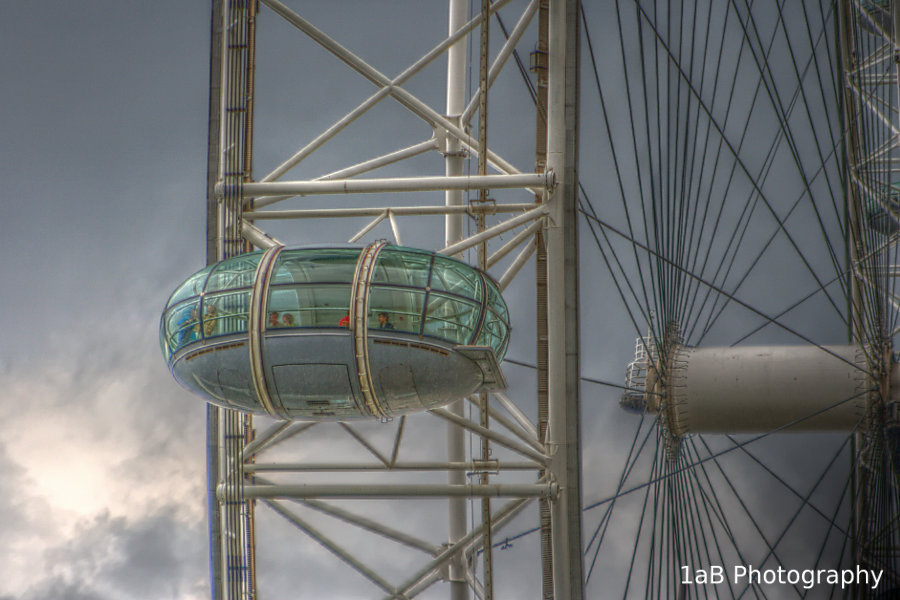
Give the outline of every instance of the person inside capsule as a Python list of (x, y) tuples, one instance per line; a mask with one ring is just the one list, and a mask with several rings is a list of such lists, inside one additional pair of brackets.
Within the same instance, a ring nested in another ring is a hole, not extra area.
[[(353, 248), (315, 248), (284, 249), (263, 273), (259, 268), (263, 251), (232, 257), (195, 273), (172, 293), (161, 318), (161, 347), (176, 381), (210, 402), (285, 419), (337, 420), (398, 415), (439, 406), (454, 398), (465, 397), (488, 379), (481, 365), (464, 352), (466, 346), (492, 348), (498, 363), (503, 359), (509, 339), (508, 311), (496, 283), (489, 276), (460, 261), (417, 249), (387, 247), (379, 254), (359, 298), (353, 292), (361, 250)], [(364, 358), (376, 377), (374, 406), (357, 387), (359, 341), (366, 341)], [(264, 405), (250, 376), (255, 364), (275, 395)], [(351, 333), (348, 328), (365, 326), (371, 334), (339, 336), (334, 332)], [(246, 341), (252, 339), (263, 351), (251, 356)], [(354, 340), (356, 345), (346, 344), (344, 336)], [(249, 327), (258, 318), (262, 327)]]
[(210, 336), (214, 334), (218, 321), (217, 306), (210, 304), (206, 306), (206, 313), (204, 317), (203, 329), (206, 336)]
[(390, 321), (389, 316), (387, 312), (378, 312), (379, 329), (394, 330), (394, 325)]
[(196, 304), (192, 304), (188, 309), (184, 311), (178, 323), (178, 347), (181, 347), (188, 343), (197, 339), (198, 309)]

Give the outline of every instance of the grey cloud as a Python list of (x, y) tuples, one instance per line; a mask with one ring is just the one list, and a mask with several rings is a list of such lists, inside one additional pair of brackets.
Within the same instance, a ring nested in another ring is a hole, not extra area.
[(113, 600), (111, 597), (95, 590), (86, 587), (80, 582), (68, 582), (61, 578), (55, 577), (29, 590), (22, 596), (20, 600), (46, 600), (50, 598), (57, 600)]
[[(6, 18), (0, 22), (0, 67), (10, 84), (0, 131), (3, 183), (0, 218), (5, 227), (0, 249), (9, 258), (0, 297), (0, 322), (5, 342), (0, 350), (0, 378), (69, 376), (55, 397), (39, 399), (48, 419), (75, 408), (97, 412), (96, 427), (84, 435), (101, 435), (115, 426), (140, 433), (140, 454), (107, 458), (117, 478), (130, 483), (153, 482), (171, 468), (203, 470), (203, 403), (179, 390), (163, 367), (156, 338), (157, 318), (168, 293), (203, 261), (208, 3), (97, 3), (91, 7), (41, 2), (6, 6)], [(156, 507), (139, 520), (102, 515), (82, 524), (77, 540), (50, 539), (46, 554), (55, 564), (20, 600), (106, 600), (202, 596), (206, 585), (205, 530), (174, 505)], [(261, 174), (308, 141), (315, 124), (323, 127), (372, 92), (368, 84), (318, 49), (306, 53), (280, 43), (290, 28), (266, 13), (261, 18), (258, 112), (257, 168)], [(400, 40), (371, 34), (397, 26), (390, 11), (375, 10), (377, 22), (336, 16), (329, 2), (303, 8), (305, 15), (391, 77), (444, 35), (446, 21), (423, 3), (416, 3), (404, 17), (418, 22)], [(584, 374), (618, 382), (636, 335), (605, 276), (582, 279), (582, 294), (602, 301), (583, 304)], [(615, 403), (618, 392), (584, 385), (586, 494), (593, 500), (603, 484), (591, 470), (590, 457), (606, 462), (629, 444), (623, 427), (598, 428), (598, 422), (623, 423)], [(21, 493), (28, 474), (0, 449), (0, 540), (41, 529), (25, 508), (36, 500)], [(296, 591), (297, 555), (287, 552), (301, 540), (318, 552), (313, 542), (261, 516), (259, 525), (274, 528), (260, 545), (266, 589)], [(305, 592), (327, 597), (335, 578), (345, 578), (347, 569), (326, 552), (302, 555)], [(387, 151), (430, 134), (426, 127), (387, 101), (383, 110)], [(325, 147), (327, 165), (310, 161), (315, 168), (329, 169), (361, 155), (359, 128)], [(115, 417), (104, 413), (96, 397), (103, 387), (126, 376), (130, 383)], [(786, 469), (785, 479), (800, 480), (808, 460), (781, 465), (787, 444), (771, 444), (766, 462)], [(515, 325), (519, 344), (509, 356), (534, 361), (529, 322), (521, 318)], [(443, 84), (429, 77), (416, 77), (408, 87), (442, 106)], [(532, 373), (526, 369), (506, 367), (512, 383), (530, 394)], [(837, 497), (839, 485), (829, 479), (822, 495)], [(335, 230), (317, 226), (313, 234), (333, 239)], [(413, 244), (413, 226), (401, 221), (407, 241)], [(443, 82), (441, 60), (428, 68)], [(294, 227), (283, 239), (305, 242)], [(597, 26), (613, 27), (614, 20), (595, 19)]]
[(0, 513), (3, 525), (0, 529), (0, 544), (6, 545), (13, 539), (21, 535), (32, 526), (27, 509), (28, 503), (21, 492), (26, 480), (26, 473), (9, 455), (5, 445), (0, 441)]
[(173, 506), (160, 506), (155, 512), (142, 519), (134, 521), (102, 514), (80, 525), (74, 538), (46, 551), (45, 558), (50, 570), (46, 578), (27, 591), (25, 598), (105, 599), (128, 598), (138, 600), (151, 600), (167, 598), (180, 598), (203, 594), (205, 581), (196, 574), (204, 572), (206, 556), (202, 523), (180, 521)]

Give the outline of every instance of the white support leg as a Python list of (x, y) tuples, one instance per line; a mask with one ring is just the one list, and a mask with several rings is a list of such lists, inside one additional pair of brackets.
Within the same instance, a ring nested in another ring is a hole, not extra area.
[(581, 529), (581, 452), (579, 422), (578, 293), (578, 248), (576, 203), (577, 181), (577, 138), (578, 0), (551, 0), (549, 20), (549, 64), (547, 164), (557, 175), (557, 184), (549, 196), (549, 222), (546, 230), (548, 277), (548, 377), (549, 399), (548, 448), (552, 455), (550, 471), (559, 488), (559, 494), (551, 504), (552, 550), (554, 597), (558, 599), (579, 600), (583, 598), (583, 571)]
[[(466, 94), (466, 46), (464, 41), (459, 41), (448, 50), (446, 110), (447, 119), (459, 127), (459, 117), (465, 108)], [(466, 536), (467, 526), (466, 500), (462, 498), (450, 498), (448, 502), (449, 511), (448, 528), (448, 542), (451, 547), (457, 544)], [(469, 600), (468, 583), (465, 576), (466, 566), (464, 553), (456, 553), (449, 560), (450, 600)], [(448, 134), (445, 138), (445, 173), (448, 177), (463, 175), (465, 159), (459, 139)], [(454, 423), (447, 423), (447, 461), (452, 462), (464, 462), (466, 458), (464, 430)], [(462, 239), (464, 232), (464, 215), (459, 214), (445, 216), (445, 246), (449, 246)], [(469, 4), (466, 0), (449, 0), (449, 31), (451, 35), (465, 23)], [(445, 191), (445, 205), (450, 206), (461, 206), (465, 204), (464, 192), (460, 190)], [(465, 473), (451, 470), (448, 474), (448, 484), (453, 485), (465, 485)], [(446, 409), (461, 418), (464, 413), (464, 400), (460, 399), (450, 404)]]

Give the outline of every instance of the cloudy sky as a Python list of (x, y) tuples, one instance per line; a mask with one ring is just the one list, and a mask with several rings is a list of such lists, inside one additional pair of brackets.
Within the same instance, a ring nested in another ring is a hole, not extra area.
[[(173, 383), (160, 355), (157, 337), (158, 316), (171, 290), (204, 262), (209, 8), (206, 2), (6, 2), (0, 29), (0, 79), (5, 90), (0, 121), (1, 247), (6, 260), (0, 292), (0, 390), (0, 562), (0, 599), (191, 599), (208, 597), (205, 508), (205, 406)], [(290, 28), (269, 14), (261, 22), (259, 87), (276, 92), (258, 96), (258, 166), (265, 173), (373, 91), (370, 86), (309, 43), (298, 42)], [(445, 8), (416, 3), (391, 12), (348, 2), (346, 9), (360, 18), (343, 19), (328, 2), (310, 6), (307, 16), (387, 74), (394, 75), (439, 41), (445, 30)], [(635, 328), (613, 294), (598, 254), (585, 256), (594, 270), (583, 280), (585, 336), (583, 374), (617, 383), (633, 351)], [(404, 110), (385, 102), (368, 124), (351, 126), (345, 141), (298, 168), (297, 178), (327, 172), (368, 156), (428, 139), (431, 133), (424, 125), (403, 126)], [(603, 498), (597, 480), (615, 475), (608, 456), (629, 441), (621, 427), (593, 428), (618, 413), (615, 390), (586, 386), (586, 497)], [(490, 124), (496, 146), (530, 170), (532, 123), (516, 124), (510, 114), (530, 101), (520, 90)], [(585, 119), (594, 128), (582, 146), (600, 160), (584, 180), (593, 194), (614, 193), (608, 151), (598, 147), (602, 121)], [(270, 230), (286, 242), (346, 240), (363, 221), (299, 231), (277, 222)], [(407, 86), (440, 110), (443, 103), (442, 59)], [(440, 236), (440, 224), (400, 222), (406, 244), (431, 247)], [(527, 313), (510, 357), (532, 361)], [(442, 172), (441, 158), (432, 156), (393, 172)], [(531, 386), (529, 372), (507, 367), (514, 389)], [(824, 341), (835, 328), (807, 316), (796, 321), (819, 331)], [(594, 19), (598, 40), (613, 31), (613, 14)], [(764, 299), (776, 281), (756, 285), (752, 293)], [(600, 115), (596, 97), (585, 102), (585, 113)], [(528, 279), (512, 288), (511, 298), (528, 291)], [(282, 532), (263, 523), (277, 548)], [(272, 571), (273, 589), (292, 589)], [(811, 283), (805, 279), (790, 298), (802, 297)], [(497, 85), (512, 85), (520, 76), (513, 71)], [(624, 110), (624, 99), (608, 98), (613, 110)], [(519, 48), (526, 55), (534, 43), (530, 37)], [(372, 235), (391, 236), (385, 224)], [(748, 330), (732, 323), (731, 335)]]
[(0, 290), (4, 336), (0, 357), (3, 397), (0, 451), (3, 576), (0, 580), (0, 598), (203, 598), (206, 594), (203, 482), (203, 407), (172, 385), (156, 342), (159, 309), (180, 278), (203, 264), (203, 211), (209, 20), (205, 3), (93, 2), (6, 4), (0, 39), (0, 69), (6, 97), (1, 125), (3, 253), (10, 258)]
[[(205, 405), (176, 386), (158, 350), (158, 317), (169, 294), (184, 278), (204, 265), (209, 32), (208, 2), (92, 2), (82, 3), (39, 2), (6, 5), (0, 38), (0, 71), (6, 92), (0, 128), (3, 161), (2, 248), (9, 260), (1, 288), (3, 343), (0, 347), (0, 481), (1, 598), (32, 600), (205, 598), (209, 595), (205, 510)], [(293, 49), (293, 57), (260, 69), (261, 80), (289, 77), (291, 93), (266, 96), (261, 111), (294, 110), (290, 123), (260, 114), (261, 137), (280, 127), (291, 134), (258, 160), (272, 167), (309, 134), (311, 114), (298, 118), (291, 94), (304, 94), (323, 110), (322, 122), (360, 101), (371, 88), (354, 77), (344, 77), (345, 88), (320, 75), (322, 52), (308, 57)], [(333, 32), (360, 51), (377, 50), (367, 57), (383, 68), (404, 66), (439, 40), (446, 28), (445, 11), (408, 10), (405, 18), (422, 26), (406, 30), (411, 46), (398, 52), (380, 36), (361, 36), (365, 22)], [(268, 14), (268, 41), (291, 31)], [(427, 99), (440, 106), (444, 89), (424, 89)], [(311, 18), (335, 17), (322, 4)], [(430, 136), (426, 127), (409, 134), (419, 141)], [(284, 50), (271, 40), (264, 49), (273, 54)], [(400, 136), (387, 142), (395, 148), (407, 142)], [(343, 230), (324, 239), (347, 239)], [(385, 25), (397, 16), (379, 15)], [(396, 117), (395, 106), (384, 111)]]

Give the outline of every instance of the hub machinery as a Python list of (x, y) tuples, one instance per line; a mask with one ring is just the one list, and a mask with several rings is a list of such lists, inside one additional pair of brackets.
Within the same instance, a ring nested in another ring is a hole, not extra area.
[[(649, 336), (636, 339), (635, 358), (626, 368), (626, 390), (620, 401), (621, 408), (634, 413), (656, 415), (664, 432), (669, 458), (677, 457), (682, 437), (689, 434), (722, 434), (817, 431), (850, 431), (867, 427), (871, 418), (884, 423), (888, 442), (896, 453), (896, 443), (892, 442), (897, 402), (893, 394), (900, 384), (900, 368), (891, 360), (885, 369), (870, 369), (865, 351), (856, 345), (819, 346), (815, 345), (708, 347), (691, 347), (683, 343), (676, 324), (670, 322), (662, 339), (658, 341)], [(880, 381), (871, 376), (874, 371), (886, 373)]]

